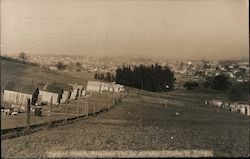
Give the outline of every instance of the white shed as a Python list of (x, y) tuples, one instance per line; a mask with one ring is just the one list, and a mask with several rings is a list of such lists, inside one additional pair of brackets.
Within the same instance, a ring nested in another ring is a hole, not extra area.
[(98, 92), (98, 94), (101, 90), (101, 82), (95, 81), (88, 81), (86, 90), (93, 91), (94, 92)]
[(42, 91), (40, 89), (39, 94), (40, 97), (41, 95), (41, 102), (50, 103), (51, 103), (51, 99), (52, 97), (53, 104), (57, 104), (59, 101), (59, 94), (57, 93), (52, 92)]

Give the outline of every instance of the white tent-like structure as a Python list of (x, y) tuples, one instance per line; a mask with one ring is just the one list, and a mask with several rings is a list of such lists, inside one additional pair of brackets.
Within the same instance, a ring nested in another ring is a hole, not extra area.
[(101, 92), (101, 84), (103, 83), (96, 81), (88, 81), (86, 90), (99, 93)]

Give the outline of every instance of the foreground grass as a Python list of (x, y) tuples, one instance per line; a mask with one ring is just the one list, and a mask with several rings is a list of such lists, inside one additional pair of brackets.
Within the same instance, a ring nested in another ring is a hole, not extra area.
[[(141, 95), (131, 92), (124, 102), (118, 105), (112, 111), (71, 124), (55, 128), (47, 129), (41, 131), (30, 135), (2, 141), (2, 157), (11, 158), (35, 158), (40, 157), (47, 158), (49, 152), (55, 151), (94, 150), (186, 150), (212, 150), (215, 157), (239, 157), (246, 156), (249, 152), (249, 118), (240, 114), (230, 112), (223, 110), (219, 110), (214, 107), (195, 103), (188, 100), (178, 100), (170, 99), (167, 110), (162, 105), (162, 99), (147, 95)], [(200, 98), (197, 95), (192, 98)], [(175, 115), (177, 111), (180, 115)]]

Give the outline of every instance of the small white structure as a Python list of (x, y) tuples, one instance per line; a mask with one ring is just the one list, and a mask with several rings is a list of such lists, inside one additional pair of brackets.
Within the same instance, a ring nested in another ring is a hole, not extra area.
[(247, 106), (246, 109), (246, 115), (249, 116), (250, 116), (250, 106)]
[(83, 96), (82, 93), (83, 89), (84, 91), (84, 86), (76, 84), (68, 84), (73, 87), (73, 93), (74, 91), (78, 93), (76, 93), (76, 98), (79, 97)]
[(27, 99), (32, 99), (32, 94), (30, 94), (18, 92), (8, 90), (4, 90), (4, 94), (3, 101), (13, 103), (22, 105), (26, 105), (27, 103)]
[(75, 100), (77, 98), (78, 90), (73, 90), (73, 92), (71, 92), (70, 100), (71, 99)]
[(119, 88), (119, 92), (124, 91), (124, 86), (120, 84), (116, 84)]
[(88, 81), (86, 90), (94, 92), (100, 93), (101, 89), (101, 82), (95, 81)]
[(40, 89), (39, 94), (40, 97), (41, 95), (41, 101), (47, 103), (51, 104), (49, 103), (51, 103), (51, 97), (52, 99), (53, 104), (57, 104), (59, 101), (59, 94), (57, 93), (52, 92), (42, 91)]
[(50, 66), (49, 69), (54, 71), (58, 71), (58, 68), (54, 66)]
[(223, 104), (222, 100), (212, 100), (211, 103), (212, 105), (222, 107), (223, 105)]
[(86, 95), (86, 91), (84, 89), (82, 92), (82, 96), (85, 96)]
[(114, 85), (113, 86), (113, 91), (117, 93), (119, 92), (120, 88), (120, 86), (116, 84)]
[(111, 86), (111, 84), (107, 83), (105, 83), (104, 86), (104, 91), (109, 91), (109, 89)]
[(70, 98), (71, 92), (69, 91), (65, 91), (64, 89), (62, 96), (62, 100), (61, 98), (60, 103), (64, 103)]
[(244, 115), (246, 114), (246, 109), (247, 108), (243, 107), (241, 108), (240, 109), (240, 113)]
[(100, 90), (101, 92), (105, 91), (105, 87), (106, 83), (102, 82), (101, 85)]
[(110, 92), (114, 92), (114, 87), (111, 83), (108, 90)]

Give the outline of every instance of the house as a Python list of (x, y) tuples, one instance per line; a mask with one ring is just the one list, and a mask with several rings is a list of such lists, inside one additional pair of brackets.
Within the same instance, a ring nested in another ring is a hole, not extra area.
[(38, 98), (39, 90), (38, 88), (32, 85), (27, 84), (20, 82), (9, 82), (6, 86), (4, 90), (3, 97), (3, 101), (5, 102), (12, 103), (20, 105), (27, 105), (27, 99), (30, 99), (30, 101), (33, 106), (36, 102)]
[(48, 84), (42, 85), (44, 84), (38, 85), (39, 89), (39, 98), (41, 99), (41, 103), (47, 103), (45, 104), (51, 103), (51, 98), (53, 103), (54, 104), (58, 104), (62, 98), (63, 93), (63, 89), (56, 84), (54, 83), (50, 83), (52, 84)]
[(88, 81), (86, 90), (94, 92), (100, 93), (101, 89), (101, 82), (95, 81)]

